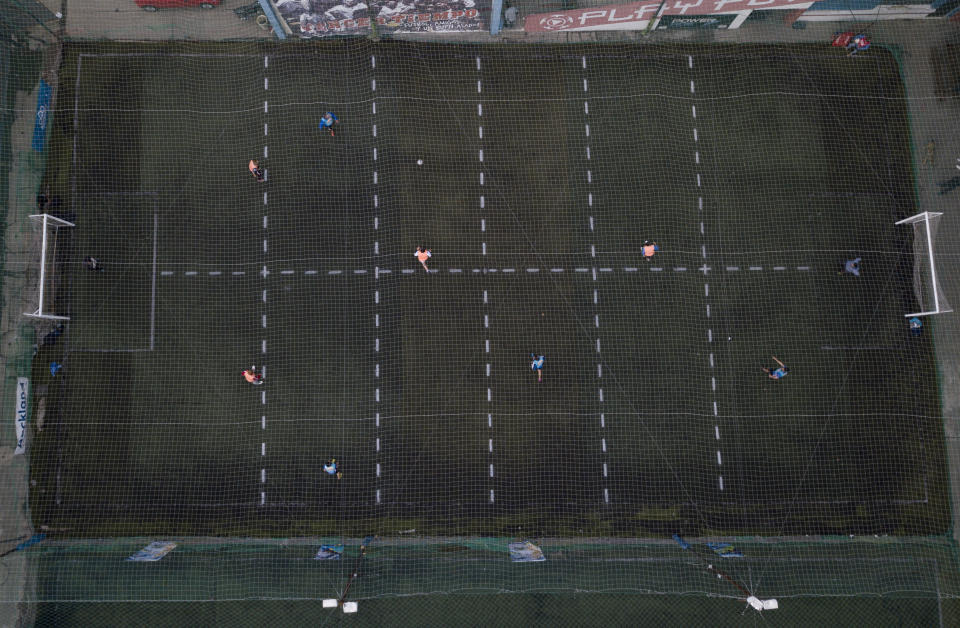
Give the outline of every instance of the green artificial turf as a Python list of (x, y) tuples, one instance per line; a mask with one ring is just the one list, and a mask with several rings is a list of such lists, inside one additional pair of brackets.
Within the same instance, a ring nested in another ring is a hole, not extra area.
[[(32, 441), (33, 520), (71, 535), (207, 535), (280, 536), (416, 532), (443, 535), (630, 535), (830, 533), (939, 534), (948, 528), (943, 435), (931, 340), (909, 337), (903, 315), (913, 307), (911, 231), (892, 223), (915, 212), (906, 115), (897, 65), (882, 49), (852, 64), (826, 47), (485, 47), (337, 42), (309, 46), (69, 44), (65, 51), (51, 161), (72, 176), (60, 191), (78, 227), (64, 237), (57, 307), (71, 316), (67, 335), (37, 357), (34, 380), (49, 387), (45, 425)], [(268, 368), (264, 387), (246, 385), (239, 372), (253, 363)], [(774, 354), (793, 370), (782, 382), (764, 376)], [(863, 276), (837, 276), (843, 258), (863, 257)], [(328, 109), (341, 119), (332, 138), (315, 128)], [(269, 179), (258, 185), (246, 170), (248, 159), (261, 158)], [(547, 355), (542, 384), (528, 368), (531, 351)], [(342, 481), (324, 475), (320, 465), (333, 456), (342, 463)], [(412, 256), (418, 244), (433, 250), (427, 275)], [(662, 247), (650, 262), (639, 255), (646, 238)], [(103, 260), (104, 273), (83, 270), (85, 254)], [(46, 363), (61, 357), (66, 368), (53, 380)]]

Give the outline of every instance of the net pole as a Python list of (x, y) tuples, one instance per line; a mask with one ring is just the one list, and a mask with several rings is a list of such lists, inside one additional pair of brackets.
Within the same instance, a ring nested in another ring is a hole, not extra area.
[(44, 295), (46, 256), (47, 246), (47, 215), (44, 213), (42, 224), (43, 233), (42, 238), (40, 273), (39, 292), (39, 303), (38, 312), (41, 316), (44, 311)]
[(75, 224), (71, 222), (65, 220), (49, 214), (37, 214), (33, 215), (29, 215), (28, 218), (33, 219), (37, 219), (44, 218), (44, 225), (46, 225), (46, 221), (50, 221), (58, 225), (58, 226), (75, 227)]
[(930, 217), (928, 212), (925, 212), (925, 218), (926, 234), (928, 246), (928, 254), (933, 282), (933, 289), (935, 305), (935, 311), (940, 312), (939, 303), (938, 291), (937, 288), (938, 284), (936, 276), (936, 271), (934, 263), (932, 239), (930, 227)]
[(45, 213), (46, 214), (31, 215), (27, 218), (34, 219), (42, 219), (42, 226), (43, 234), (42, 236), (38, 307), (37, 311), (30, 313), (24, 313), (25, 316), (57, 320), (69, 320), (69, 317), (44, 314), (44, 301), (45, 269), (47, 250), (47, 226), (51, 222), (60, 226), (66, 226), (73, 227), (76, 225), (70, 222)]
[(933, 310), (904, 314), (907, 318), (937, 314), (941, 313), (939, 303), (939, 296), (937, 288), (938, 283), (936, 276), (936, 271), (934, 263), (933, 251), (932, 234), (930, 226), (930, 218), (942, 216), (942, 212), (932, 212), (926, 211), (919, 214), (897, 221), (895, 225), (913, 224), (924, 219), (926, 230), (926, 238), (928, 246), (928, 250), (927, 254), (930, 267), (935, 308)]

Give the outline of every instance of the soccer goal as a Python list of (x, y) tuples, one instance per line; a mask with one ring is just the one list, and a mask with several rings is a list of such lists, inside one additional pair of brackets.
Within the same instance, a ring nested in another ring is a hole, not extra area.
[(915, 294), (921, 311), (905, 314), (909, 318), (951, 312), (952, 309), (946, 300), (939, 284), (934, 255), (934, 245), (938, 223), (942, 213), (934, 212), (924, 212), (894, 223), (898, 225), (913, 225), (914, 233), (913, 249), (914, 259), (913, 281)]
[(37, 318), (57, 320), (69, 320), (69, 316), (60, 316), (53, 313), (53, 302), (59, 274), (56, 266), (59, 229), (67, 227), (75, 227), (72, 223), (48, 214), (29, 215), (36, 228), (42, 231), (39, 280), (37, 290), (37, 309), (32, 312), (25, 312), (25, 316)]

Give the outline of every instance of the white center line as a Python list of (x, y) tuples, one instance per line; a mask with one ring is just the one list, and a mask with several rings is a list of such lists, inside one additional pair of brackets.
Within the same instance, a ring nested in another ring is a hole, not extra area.
[[(375, 498), (376, 504), (380, 504), (382, 500), (382, 489), (381, 480), (384, 470), (380, 459), (381, 451), (380, 412), (381, 390), (377, 383), (381, 376), (381, 364), (377, 360), (374, 367), (374, 390), (375, 414), (376, 418), (374, 439), (375, 455), (375, 473), (376, 483)], [(380, 317), (379, 308), (381, 304), (381, 297), (378, 283), (376, 282), (373, 297), (375, 306), (374, 315), (375, 353), (380, 353)], [(380, 254), (379, 240), (376, 236), (380, 226), (379, 214), (374, 213), (373, 224), (373, 252), (376, 257)], [(377, 107), (377, 102), (374, 97), (371, 109), (374, 119), (372, 123), (372, 136), (377, 139), (377, 127), (376, 123)], [(381, 269), (377, 266), (374, 270), (374, 281), (379, 283), (380, 275), (390, 273), (385, 269)], [(379, 194), (373, 193), (373, 208), (375, 213), (379, 208)], [(378, 140), (374, 139), (373, 153), (374, 161), (378, 160)], [(371, 54), (371, 72), (376, 75), (376, 57)], [(376, 87), (376, 76), (371, 78), (371, 88), (375, 97)], [(373, 173), (373, 185), (378, 186), (378, 170)], [(354, 274), (365, 274), (367, 270), (354, 269)]]
[[(711, 319), (711, 304), (709, 300), (709, 285), (706, 280), (707, 270), (706, 264), (704, 264), (704, 297), (707, 301), (705, 305), (706, 318)], [(712, 412), (715, 417), (719, 417), (716, 395), (716, 378), (711, 372), (710, 381), (712, 396)], [(700, 221), (701, 251), (703, 259), (707, 258), (706, 236), (704, 222)], [(713, 332), (712, 327), (708, 327), (706, 337), (708, 345), (713, 343)], [(696, 172), (696, 186), (698, 190), (702, 188), (703, 184), (701, 173)], [(698, 128), (693, 126), (693, 138), (695, 145), (699, 140)], [(715, 366), (715, 358), (712, 351), (709, 355), (709, 365), (712, 370)], [(694, 150), (695, 163), (699, 165), (701, 161), (699, 151)], [(688, 69), (693, 70), (693, 56), (688, 54)], [(703, 197), (698, 195), (698, 210), (703, 211)], [(693, 121), (697, 118), (696, 106), (691, 104), (691, 110)], [(722, 463), (720, 448), (716, 452), (718, 468)], [(718, 475), (718, 484), (720, 492), (724, 489), (722, 476)], [(695, 83), (691, 77), (690, 84), (690, 90), (691, 94), (695, 93)], [(716, 440), (720, 440), (719, 427), (715, 426)], [(727, 271), (736, 271), (739, 267), (727, 267)], [(751, 270), (762, 270), (762, 267), (750, 267)], [(674, 270), (681, 270), (679, 267)]]
[[(485, 181), (485, 174), (483, 170), (484, 153), (483, 138), (483, 127), (480, 123), (482, 114), (482, 103), (478, 103), (478, 161), (479, 181), (482, 191)], [(495, 470), (493, 453), (494, 448), (493, 415), (491, 411), (488, 415), (488, 460), (489, 476), (491, 483), (495, 477)], [(483, 328), (487, 334), (490, 328), (490, 314), (486, 307), (490, 305), (488, 290), (482, 290), (483, 312)], [(477, 84), (478, 94), (482, 91), (482, 78), (480, 74), (482, 66), (480, 56), (476, 55), (476, 69), (478, 73)], [(493, 483), (488, 487), (490, 504), (495, 502), (495, 489)], [(485, 233), (487, 229), (486, 216), (481, 216), (480, 225), (480, 232)], [(485, 194), (479, 194), (479, 206), (481, 210), (486, 210)], [(491, 362), (485, 362), (485, 373), (488, 379), (491, 375)], [(484, 342), (485, 355), (490, 353), (490, 341), (487, 337)], [(487, 387), (487, 402), (492, 404), (492, 388)], [(484, 240), (481, 244), (483, 256), (487, 255), (487, 244)], [(489, 272), (496, 272), (497, 269), (484, 269), (484, 273)]]
[[(267, 192), (263, 191), (263, 213), (262, 217), (263, 235), (262, 247), (263, 251), (263, 268), (262, 276), (265, 281), (269, 274), (267, 270), (265, 254), (268, 250), (268, 220), (267, 216), (268, 198)], [(264, 440), (261, 444), (261, 458), (263, 458), (261, 471), (260, 484), (261, 507), (266, 504), (266, 445)], [(260, 375), (266, 379), (267, 353), (266, 338), (261, 338), (261, 354)], [(262, 293), (261, 328), (266, 336), (267, 322), (266, 306), (267, 302), (267, 290), (263, 288)], [(261, 389), (261, 404), (264, 408), (261, 418), (261, 428), (266, 429), (266, 391)], [(264, 137), (268, 137), (268, 123), (267, 116), (269, 109), (268, 100), (264, 99), (263, 125)], [(264, 55), (264, 91), (268, 90), (269, 82), (266, 72), (269, 65), (269, 57)], [(264, 144), (262, 157), (267, 158), (269, 153), (268, 145)]]
[[(593, 171), (589, 165), (591, 156), (590, 145), (590, 125), (585, 121), (585, 135), (587, 139), (585, 149), (587, 160), (587, 166), (585, 172), (588, 189), (587, 199), (589, 235), (592, 240), (595, 236), (596, 230), (596, 223), (595, 216), (589, 213), (589, 208), (593, 208), (593, 195), (592, 191)], [(597, 368), (597, 392), (599, 405), (604, 403), (604, 389), (599, 384), (602, 379), (603, 372), (601, 352), (600, 334), (599, 301), (598, 290), (594, 289), (593, 293), (594, 317), (594, 323), (598, 335), (595, 340), (598, 357)], [(605, 433), (605, 420), (603, 412), (598, 412), (600, 417), (601, 433), (601, 450), (604, 456), (601, 462), (603, 473), (604, 483), (608, 477), (607, 443)], [(582, 59), (584, 93), (588, 91), (587, 67), (588, 69), (587, 57), (583, 54)], [(604, 503), (610, 503), (610, 496), (609, 487), (603, 485), (602, 492)], [(591, 258), (596, 258), (597, 252), (596, 242), (590, 242), (590, 252)], [(584, 113), (585, 119), (589, 114), (589, 101), (584, 99)], [(597, 280), (597, 266), (590, 268), (593, 282)], [(600, 268), (600, 272), (612, 272), (613, 268)], [(586, 268), (577, 268), (574, 272), (586, 272)], [(553, 273), (563, 269), (551, 269)]]
[[(377, 279), (381, 275), (391, 274), (395, 270), (376, 266), (372, 270), (364, 268), (342, 270), (338, 269), (323, 271), (328, 275), (364, 275), (372, 272)], [(576, 267), (568, 270), (578, 273), (592, 273), (595, 279), (599, 273), (613, 273), (617, 272), (634, 273), (639, 271), (639, 267), (625, 267), (615, 269), (611, 267)], [(474, 273), (514, 273), (518, 270), (512, 267), (498, 268), (493, 267), (468, 269), (451, 267), (446, 270), (451, 274)], [(727, 266), (723, 268), (729, 272), (736, 272), (745, 268), (755, 272), (760, 272), (768, 268), (775, 271), (785, 271), (788, 267), (780, 266), (773, 267), (753, 266), (744, 267), (734, 266)], [(203, 275), (211, 277), (218, 277), (229, 274), (223, 271), (217, 270), (204, 273), (196, 271), (184, 271), (182, 276), (191, 277)], [(689, 268), (679, 266), (667, 269), (660, 267), (648, 267), (649, 271), (660, 272), (666, 270), (674, 272), (689, 272)], [(282, 269), (278, 271), (273, 271), (285, 276), (292, 276), (302, 271), (294, 269)], [(176, 277), (176, 271), (163, 270), (158, 272), (161, 277)], [(552, 273), (568, 272), (566, 267), (552, 267), (546, 270)], [(262, 266), (258, 274), (265, 278), (272, 274), (266, 266)], [(314, 276), (322, 272), (315, 269), (302, 270), (303, 275)], [(694, 270), (707, 274), (713, 267), (703, 265)], [(405, 275), (416, 275), (416, 270), (411, 268), (398, 270)], [(809, 272), (814, 269), (810, 266), (798, 266), (796, 270)], [(229, 276), (244, 276), (246, 271), (230, 271)], [(537, 273), (544, 269), (527, 267), (526, 272)], [(707, 257), (706, 244), (701, 244), (701, 255)], [(379, 241), (374, 241), (374, 253), (379, 255)], [(705, 296), (709, 296), (709, 287), (705, 284)], [(439, 273), (440, 269), (431, 269), (429, 273)], [(709, 303), (706, 310), (709, 312)]]

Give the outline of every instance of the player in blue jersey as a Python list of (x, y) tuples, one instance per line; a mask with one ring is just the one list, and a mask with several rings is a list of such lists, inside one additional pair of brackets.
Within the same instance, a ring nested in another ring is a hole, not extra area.
[(323, 469), (324, 472), (330, 475), (335, 475), (338, 480), (342, 478), (342, 474), (339, 469), (339, 465), (335, 459), (331, 459), (330, 461), (324, 464)]
[(327, 111), (321, 119), (321, 120), (318, 126), (319, 130), (329, 130), (331, 136), (336, 135), (333, 128), (335, 123), (338, 123), (338, 118), (334, 113)]
[(532, 359), (531, 365), (531, 369), (537, 372), (538, 382), (542, 382), (542, 371), (545, 359), (545, 356), (541, 355), (539, 357), (532, 353), (530, 355)]
[(767, 374), (769, 378), (777, 380), (782, 378), (791, 371), (782, 362), (773, 355), (773, 358), (779, 366), (775, 368), (762, 367), (762, 370)]
[(860, 276), (860, 267), (861, 257), (856, 257), (858, 258), (845, 260), (843, 270), (838, 272), (838, 274), (842, 274), (847, 273), (852, 274), (858, 277)]

